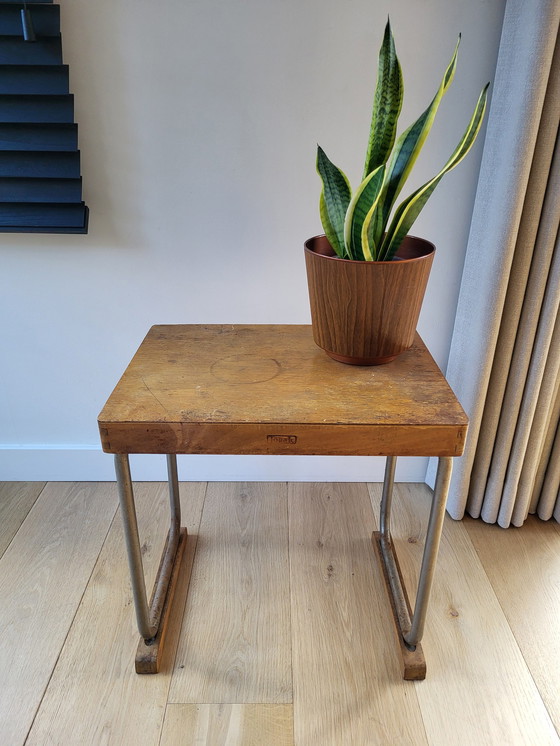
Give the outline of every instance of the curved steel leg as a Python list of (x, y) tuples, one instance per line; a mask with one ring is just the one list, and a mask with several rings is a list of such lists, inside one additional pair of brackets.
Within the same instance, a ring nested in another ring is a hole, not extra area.
[(429, 519), (417, 593), (414, 613), (410, 630), (403, 636), (408, 645), (415, 646), (422, 638), (429, 599), (444, 521), (446, 505), (453, 464), (452, 458), (442, 456), (439, 460), (435, 487)]
[(160, 623), (161, 616), (178, 547), (180, 534), (180, 505), (176, 458), (175, 454), (167, 456), (170, 505), (170, 526), (164, 551), (155, 584), (150, 605), (148, 607), (141, 550), (128, 454), (116, 454), (115, 459), (115, 468), (126, 542), (138, 628), (142, 637), (148, 642), (156, 636)]
[(381, 505), (380, 514), (380, 528), (381, 534), (385, 537), (390, 538), (390, 515), (391, 511), (392, 497), (397, 457), (392, 456), (386, 458), (386, 464)]
[(374, 533), (374, 544), (378, 549), (379, 556), (382, 564), (399, 634), (401, 639), (401, 649), (404, 655), (407, 649), (412, 652), (418, 647), (421, 656), (412, 662), (405, 661), (405, 678), (423, 678), (425, 674), (425, 663), (419, 647), (423, 634), (429, 600), (443, 525), (448, 492), (452, 469), (452, 457), (440, 457), (427, 531), (416, 597), (414, 612), (412, 612), (408, 601), (390, 532), (390, 517), (396, 458), (388, 456), (380, 512), (380, 531)]
[(403, 635), (409, 631), (411, 626), (410, 616), (405, 592), (403, 587), (399, 570), (397, 566), (390, 530), (392, 498), (397, 457), (387, 457), (380, 511), (380, 530), (378, 538), (390, 591), (393, 598), (393, 603), (397, 617), (399, 629)]

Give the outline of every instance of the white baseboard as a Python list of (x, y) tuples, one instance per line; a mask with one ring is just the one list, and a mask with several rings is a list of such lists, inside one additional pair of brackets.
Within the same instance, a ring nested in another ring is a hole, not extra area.
[[(310, 481), (333, 482), (381, 482), (383, 477), (385, 459), (378, 457), (346, 456), (342, 457), (312, 456), (241, 456), (185, 455), (178, 458), (179, 478), (183, 481)], [(0, 481), (115, 481), (112, 456), (102, 452), (98, 446), (80, 445), (11, 445), (0, 445)], [(131, 461), (133, 479), (141, 481), (161, 481), (166, 479), (165, 456), (133, 455)], [(396, 481), (424, 483), (428, 459), (415, 457), (398, 459)]]

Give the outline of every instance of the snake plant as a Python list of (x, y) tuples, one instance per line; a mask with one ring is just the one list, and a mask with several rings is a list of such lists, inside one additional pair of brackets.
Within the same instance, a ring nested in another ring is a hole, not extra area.
[(394, 206), (430, 131), (440, 102), (451, 84), (455, 73), (460, 36), (451, 59), (436, 94), (427, 108), (414, 123), (396, 139), (397, 123), (403, 100), (403, 79), (390, 25), (388, 20), (379, 56), (378, 71), (369, 139), (362, 182), (354, 192), (345, 174), (331, 162), (319, 145), (317, 155), (317, 169), (323, 184), (320, 200), (320, 214), (325, 234), (336, 254), (341, 258), (371, 261), (389, 261), (394, 257), (403, 239), (443, 176), (457, 165), (466, 156), (473, 144), (480, 129), (485, 112), (488, 84), (483, 88), (470, 121), (459, 143), (440, 172), (410, 195), (393, 210)]

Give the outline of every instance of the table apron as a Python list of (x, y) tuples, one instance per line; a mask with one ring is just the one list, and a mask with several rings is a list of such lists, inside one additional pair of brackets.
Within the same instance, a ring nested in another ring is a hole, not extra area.
[(368, 425), (331, 424), (219, 423), (144, 423), (132, 422), (112, 423), (99, 421), (99, 426), (103, 451), (110, 453), (123, 453), (249, 455), (315, 455), (414, 456), (459, 456), (463, 453), (467, 429), (467, 425), (432, 425), (428, 426), (412, 424)]

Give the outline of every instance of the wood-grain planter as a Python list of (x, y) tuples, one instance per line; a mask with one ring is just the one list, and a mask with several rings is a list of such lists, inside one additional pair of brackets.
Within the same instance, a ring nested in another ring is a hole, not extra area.
[(434, 245), (428, 241), (412, 236), (406, 236), (397, 253), (397, 259), (385, 262), (357, 261), (337, 258), (324, 234), (309, 239), (305, 244), (305, 253), (314, 340), (330, 356), (340, 362), (357, 365), (377, 365), (389, 362), (408, 349), (412, 344), (435, 251)]

